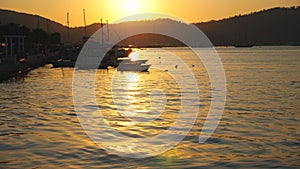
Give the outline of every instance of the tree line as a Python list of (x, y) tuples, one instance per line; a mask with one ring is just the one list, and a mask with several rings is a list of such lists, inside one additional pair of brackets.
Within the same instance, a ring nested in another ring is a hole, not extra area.
[(56, 44), (60, 44), (61, 40), (61, 36), (60, 33), (56, 32), (53, 33), (47, 32), (41, 29), (37, 28), (32, 30), (25, 26), (22, 26), (18, 24), (12, 23), (5, 25), (0, 25), (0, 37), (2, 37), (5, 35), (21, 35), (25, 36), (26, 45), (27, 44), (31, 45), (38, 44), (42, 46), (49, 46)]

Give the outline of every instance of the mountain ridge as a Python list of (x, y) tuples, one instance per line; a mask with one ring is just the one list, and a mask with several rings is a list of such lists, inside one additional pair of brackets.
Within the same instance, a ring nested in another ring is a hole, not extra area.
[(300, 7), (282, 8), (279, 7), (243, 15), (241, 15), (223, 19), (218, 21), (214, 21), (202, 23), (196, 23), (195, 25), (203, 31), (207, 35), (214, 45), (224, 46), (229, 45), (242, 44), (265, 45), (286, 45), (290, 43), (300, 43)]
[[(284, 45), (292, 43), (300, 43), (300, 24), (296, 21), (300, 21), (300, 7), (285, 8), (277, 7), (275, 8), (267, 9), (260, 11), (258, 11), (243, 15), (239, 15), (219, 20), (215, 20), (204, 22), (193, 23), (207, 35), (214, 45), (221, 46), (226, 46), (240, 44), (263, 45)], [(73, 27), (69, 28), (70, 38), (68, 38), (68, 29), (65, 25), (37, 15), (22, 13), (4, 9), (0, 9), (0, 24), (7, 24), (12, 22), (17, 24), (24, 25), (31, 29), (39, 28), (51, 32), (59, 32), (61, 35), (62, 42), (76, 42), (80, 41), (84, 35), (84, 27)], [(139, 37), (134, 37), (130, 40), (124, 40), (127, 44), (134, 42), (143, 45), (143, 39), (147, 38), (154, 39), (146, 42), (151, 43), (164, 42), (168, 45), (175, 46), (179, 46), (183, 44), (174, 41), (174, 39), (169, 38), (169, 40), (164, 37), (163, 42), (158, 36), (152, 37), (149, 35), (143, 37), (142, 35)], [(137, 21), (133, 21), (119, 24), (126, 25), (127, 28), (134, 29), (135, 23), (143, 23), (146, 25), (150, 25), (155, 22), (164, 22), (164, 19), (155, 19), (157, 20)], [(90, 36), (100, 28), (100, 23), (95, 23), (87, 26), (87, 36)]]

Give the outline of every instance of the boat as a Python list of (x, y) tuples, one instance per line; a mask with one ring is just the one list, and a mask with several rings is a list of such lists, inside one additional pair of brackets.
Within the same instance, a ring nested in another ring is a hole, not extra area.
[[(64, 60), (60, 59), (60, 60), (52, 62), (51, 63), (53, 66), (53, 68), (61, 68), (59, 67), (63, 68), (66, 67), (70, 68), (74, 68), (75, 66), (75, 64), (77, 69), (90, 69), (94, 67), (94, 66), (93, 62), (92, 64), (87, 63), (82, 65), (82, 63), (80, 66), (80, 64), (76, 65), (76, 63), (76, 61), (68, 60)], [(98, 69), (108, 69), (109, 65), (105, 63), (101, 63), (98, 67)]]
[(118, 66), (117, 69), (119, 71), (140, 71), (138, 72), (144, 71), (148, 71), (148, 69), (149, 69), (151, 65), (147, 64), (144, 64), (149, 60), (132, 60), (129, 58), (123, 58), (118, 60), (121, 61)]
[(134, 63), (127, 63), (125, 64), (120, 64), (117, 68), (118, 71), (140, 71), (138, 72), (144, 71), (148, 71), (148, 69), (149, 69), (151, 65), (146, 64)]
[(293, 46), (300, 46), (300, 42), (289, 42), (288, 45)]
[(52, 64), (54, 68), (63, 67), (75, 67), (75, 64), (76, 62), (72, 60), (65, 60), (61, 59), (56, 61), (51, 62), (51, 64)]
[(252, 48), (253, 46), (254, 45), (242, 44), (240, 44), (238, 45), (233, 46), (236, 48)]

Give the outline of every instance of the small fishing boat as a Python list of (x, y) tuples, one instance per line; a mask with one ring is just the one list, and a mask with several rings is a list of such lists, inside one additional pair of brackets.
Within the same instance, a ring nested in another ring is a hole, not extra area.
[(252, 48), (253, 46), (254, 45), (244, 44), (240, 44), (238, 45), (233, 46), (236, 48)]
[(67, 60), (59, 59), (61, 60), (51, 62), (51, 64), (52, 64), (54, 68), (63, 67), (75, 67), (75, 64), (76, 62), (72, 60)]
[(148, 71), (148, 69), (149, 69), (151, 65), (138, 63), (136, 62), (132, 62), (134, 63), (121, 63), (117, 68), (118, 71), (141, 71), (139, 72), (144, 71)]

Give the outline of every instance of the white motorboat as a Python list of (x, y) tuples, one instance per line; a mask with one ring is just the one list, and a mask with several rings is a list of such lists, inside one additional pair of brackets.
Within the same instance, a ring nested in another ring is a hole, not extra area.
[(120, 62), (117, 68), (118, 71), (148, 71), (148, 69), (149, 69), (151, 65), (147, 64), (144, 64), (149, 60), (136, 60), (132, 61), (129, 57), (128, 59), (122, 58), (123, 59), (119, 60)]

